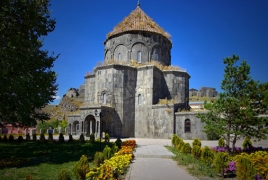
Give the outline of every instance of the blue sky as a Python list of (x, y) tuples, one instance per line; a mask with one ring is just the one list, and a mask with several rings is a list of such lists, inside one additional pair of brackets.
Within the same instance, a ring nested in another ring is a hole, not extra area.
[[(255, 1), (249, 0), (186, 0), (182, 1), (178, 0), (140, 0), (141, 9), (166, 31), (172, 35), (172, 39), (173, 46), (171, 54), (172, 58), (172, 65), (177, 65), (187, 70), (191, 77), (190, 82), (190, 88), (194, 88), (198, 89), (202, 86), (214, 87), (219, 91), (224, 72), (223, 58), (230, 56), (233, 54), (239, 55), (241, 60), (244, 58), (251, 67), (251, 77), (262, 82), (268, 82), (268, 76), (267, 74), (268, 66), (268, 0), (262, 0)], [(52, 104), (57, 104), (61, 98), (70, 87), (78, 88), (83, 83), (86, 72), (91, 72), (98, 62), (102, 62), (104, 58), (104, 47), (103, 43), (107, 34), (133, 10), (136, 8), (137, 0), (51, 0), (51, 17), (56, 19), (56, 29), (45, 38), (44, 43), (44, 49), (61, 55), (54, 63), (53, 70), (57, 72), (58, 95), (58, 99)]]

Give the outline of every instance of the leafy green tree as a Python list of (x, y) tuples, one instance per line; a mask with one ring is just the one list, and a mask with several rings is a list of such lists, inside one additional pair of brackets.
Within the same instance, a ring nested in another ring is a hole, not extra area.
[(268, 94), (268, 83), (260, 83), (259, 81), (255, 81), (249, 76), (250, 72), (250, 67), (244, 59), (240, 65), (241, 66), (236, 66), (236, 62), (240, 59), (235, 55), (224, 59), (224, 64), (226, 64), (224, 78), (221, 85), (223, 92), (219, 93), (219, 97), (216, 101), (209, 103), (205, 102), (205, 107), (209, 112), (206, 114), (198, 114), (197, 117), (201, 118), (202, 122), (205, 122), (204, 132), (221, 136), (225, 139), (228, 150), (230, 151), (230, 146), (231, 142), (233, 149), (239, 136), (246, 137), (253, 137), (260, 140), (266, 138), (267, 130), (265, 126), (267, 123), (267, 118), (263, 117), (257, 117), (261, 114), (267, 114), (268, 102), (267, 104)]
[(49, 120), (49, 115), (41, 111), (41, 109), (50, 102), (53, 101), (57, 91), (56, 78), (56, 73), (51, 69), (58, 56), (49, 55), (48, 51), (41, 49), (43, 45), (42, 38), (54, 30), (56, 21), (54, 19), (50, 19), (49, 4), (49, 0), (1, 0), (0, 3), (0, 85), (0, 122), (32, 126), (36, 124), (36, 120)]

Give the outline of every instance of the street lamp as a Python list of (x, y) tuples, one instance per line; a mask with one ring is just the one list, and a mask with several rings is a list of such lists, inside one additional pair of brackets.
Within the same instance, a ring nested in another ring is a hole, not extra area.
[(100, 119), (100, 133), (99, 131), (100, 135), (100, 148), (99, 146), (100, 149), (100, 153), (101, 151), (101, 128), (102, 130), (101, 125), (102, 124), (101, 121), (102, 113), (100, 111), (99, 115)]

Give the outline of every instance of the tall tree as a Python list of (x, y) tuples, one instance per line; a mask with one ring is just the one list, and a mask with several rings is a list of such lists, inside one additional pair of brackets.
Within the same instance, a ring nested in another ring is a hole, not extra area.
[(267, 118), (263, 117), (259, 117), (259, 115), (267, 114), (268, 106), (267, 100), (268, 98), (268, 83), (260, 83), (259, 81), (255, 81), (249, 76), (250, 72), (250, 67), (244, 59), (239, 66), (235, 66), (240, 57), (234, 55), (231, 57), (224, 58), (224, 64), (226, 64), (224, 78), (221, 85), (223, 92), (219, 94), (219, 98), (215, 102), (205, 103), (205, 107), (209, 112), (206, 114), (198, 114), (197, 117), (201, 118), (202, 122), (205, 122), (204, 132), (208, 134), (214, 134), (222, 137), (226, 140), (226, 144), (229, 150), (230, 144), (231, 142), (233, 149), (239, 137), (253, 137), (259, 139), (265, 139), (268, 132), (266, 125), (267, 125)]
[(36, 124), (36, 120), (46, 120), (49, 118), (47, 114), (39, 110), (54, 99), (57, 90), (56, 79), (56, 73), (51, 69), (58, 56), (49, 55), (47, 51), (41, 49), (43, 45), (42, 40), (48, 33), (53, 31), (56, 23), (54, 19), (50, 19), (49, 4), (49, 0), (1, 0), (0, 3), (0, 88), (0, 122), (31, 126)]

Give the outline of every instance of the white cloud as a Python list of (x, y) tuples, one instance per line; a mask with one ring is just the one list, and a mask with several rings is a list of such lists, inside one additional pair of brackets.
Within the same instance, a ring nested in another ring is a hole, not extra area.
[(52, 97), (55, 98), (54, 101), (61, 99), (61, 97), (57, 95)]

